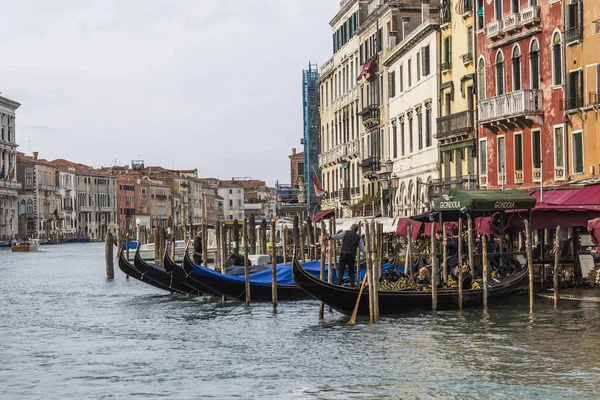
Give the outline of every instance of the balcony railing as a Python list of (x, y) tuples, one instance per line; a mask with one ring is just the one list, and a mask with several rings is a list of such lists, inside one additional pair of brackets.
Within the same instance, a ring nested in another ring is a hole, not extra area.
[(446, 60), (440, 64), (440, 71), (442, 71), (442, 72), (451, 70), (451, 60)]
[(370, 157), (363, 159), (361, 163), (361, 167), (363, 172), (363, 174), (376, 173), (379, 169), (379, 158), (377, 157)]
[(527, 7), (521, 10), (520, 13), (521, 24), (524, 26), (536, 24), (540, 22), (540, 6), (535, 5)]
[(599, 105), (600, 103), (600, 92), (590, 92), (589, 95), (589, 100), (588, 104), (591, 105)]
[(450, 0), (443, 0), (441, 9), (440, 10), (440, 24), (446, 24), (451, 22), (451, 17)]
[(524, 174), (522, 170), (518, 170), (514, 172), (514, 183), (517, 184), (522, 184), (524, 181)]
[(439, 198), (443, 194), (452, 189), (457, 189), (472, 190), (476, 189), (477, 183), (476, 176), (472, 175), (467, 175), (465, 176), (461, 176), (442, 179), (436, 179), (431, 182), (428, 186), (428, 195), (430, 199)]
[(473, 53), (467, 53), (462, 55), (461, 56), (461, 57), (463, 64), (467, 65), (473, 61)]
[(554, 166), (554, 179), (557, 181), (564, 181), (565, 179), (565, 168), (563, 167)]
[(578, 96), (570, 96), (565, 98), (564, 103), (563, 110), (570, 110), (583, 107), (584, 105), (583, 98), (584, 97), (580, 95)]
[(486, 26), (487, 36), (490, 40), (491, 39), (497, 38), (501, 36), (503, 32), (502, 29), (502, 20), (497, 20), (490, 23)]
[(583, 30), (581, 26), (574, 26), (576, 27), (572, 27), (565, 30), (565, 40), (566, 44), (571, 44), (576, 43), (582, 40), (583, 36)]
[(510, 32), (520, 28), (520, 14), (518, 13), (513, 13), (503, 18), (502, 22), (503, 28), (503, 32)]
[(456, 4), (455, 9), (456, 13), (461, 16), (469, 13), (472, 12), (473, 8), (473, 0), (458, 0)]
[(541, 168), (533, 168), (533, 173), (532, 171), (533, 178), (533, 182), (541, 182), (542, 170)]
[(542, 112), (542, 92), (539, 90), (525, 89), (483, 100), (478, 102), (479, 118), (480, 123), (490, 122), (502, 120), (509, 118), (532, 114), (538, 114)]
[(440, 139), (466, 132), (474, 132), (473, 112), (471, 109), (466, 111), (443, 117), (437, 118), (437, 133), (436, 138)]
[(357, 139), (352, 141), (347, 144), (347, 155), (350, 157), (359, 155), (359, 140)]
[(365, 107), (361, 112), (363, 123), (367, 128), (373, 127), (379, 125), (379, 121), (380, 111), (378, 105), (370, 105)]

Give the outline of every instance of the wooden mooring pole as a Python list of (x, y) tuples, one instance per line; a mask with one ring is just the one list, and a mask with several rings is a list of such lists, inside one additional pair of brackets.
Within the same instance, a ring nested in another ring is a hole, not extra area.
[(442, 271), (444, 284), (448, 282), (448, 278), (447, 245), (447, 227), (446, 222), (443, 222), (442, 225), (442, 262), (443, 269)]
[[(322, 230), (321, 235), (321, 239), (320, 266), (320, 279), (324, 281), (325, 269), (325, 264), (326, 250), (325, 252), (326, 247), (325, 232), (326, 231)], [(319, 318), (321, 321), (324, 317), (324, 303), (320, 301), (319, 314)]]
[(245, 287), (245, 293), (246, 305), (250, 305), (251, 301), (250, 283), (249, 270), (249, 261), (248, 257), (249, 249), (248, 242), (249, 236), (247, 220), (245, 218), (243, 222), (244, 252), (244, 265)]
[(268, 253), (267, 244), (267, 232), (266, 234), (267, 228), (267, 223), (265, 218), (261, 222), (261, 227), (260, 231), (262, 246), (261, 250), (261, 254), (266, 254)]
[(458, 263), (457, 267), (458, 271), (457, 272), (458, 282), (459, 300), (458, 298), (459, 304), (459, 309), (463, 310), (462, 309), (463, 303), (463, 278), (462, 263), (463, 265), (462, 258), (462, 218), (459, 217), (458, 224), (458, 236), (457, 240), (458, 244)]
[(526, 235), (526, 239), (527, 247), (526, 245), (529, 276), (529, 291), (530, 309), (530, 313), (533, 313), (534, 309), (534, 299), (533, 264), (533, 260), (532, 247), (533, 245), (532, 240), (531, 229), (528, 220), (524, 220), (525, 229)]
[(368, 298), (369, 300), (369, 319), (370, 323), (375, 323), (375, 316), (373, 294), (373, 287), (372, 283), (373, 277), (373, 250), (371, 232), (370, 226), (369, 222), (365, 220), (366, 251), (367, 253), (366, 262), (367, 260), (367, 281), (369, 288)]
[(256, 222), (255, 215), (251, 214), (249, 221), (250, 246), (250, 254), (256, 254)]
[(271, 256), (272, 270), (272, 300), (274, 311), (276, 311), (278, 303), (277, 288), (277, 268), (276, 237), (276, 219), (272, 217), (270, 226), (271, 234), (271, 244), (272, 252)]
[(286, 226), (283, 231), (283, 260), (284, 264), (287, 264), (288, 254), (288, 242), (289, 232), (287, 226)]
[(482, 278), (483, 300), (483, 308), (487, 310), (488, 292), (488, 273), (489, 275), (488, 259), (487, 242), (488, 238), (487, 234), (481, 234), (482, 252)]
[(432, 308), (433, 312), (437, 311), (438, 302), (437, 289), (437, 262), (435, 246), (435, 229), (436, 225), (434, 221), (431, 224), (431, 276)]
[(560, 232), (560, 226), (557, 226), (556, 230), (555, 239), (555, 247), (553, 275), (554, 292), (553, 295), (554, 304), (554, 308), (558, 308), (559, 302), (559, 263), (560, 253), (559, 246), (560, 242), (559, 238)]
[(106, 280), (114, 280), (114, 258), (113, 251), (114, 241), (113, 234), (109, 231), (106, 236), (105, 241), (105, 247), (106, 269)]

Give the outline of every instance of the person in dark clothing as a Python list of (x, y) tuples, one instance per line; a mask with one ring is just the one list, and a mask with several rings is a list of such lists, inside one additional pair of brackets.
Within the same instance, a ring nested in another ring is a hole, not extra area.
[(472, 288), (473, 281), (473, 277), (470, 271), (470, 266), (469, 268), (468, 264), (463, 264), (462, 268), (463, 282), (463, 289), (467, 290)]
[(199, 231), (197, 231), (197, 235), (194, 240), (194, 252), (193, 256), (194, 262), (197, 265), (201, 265), (203, 261), (202, 258), (203, 251), (202, 240), (202, 233), (199, 229)]
[(342, 240), (342, 247), (340, 253), (338, 268), (338, 286), (343, 283), (345, 269), (348, 267), (348, 274), (351, 286), (356, 288), (354, 272), (355, 274), (355, 261), (357, 248), (360, 248), (361, 254), (366, 255), (364, 243), (358, 233), (358, 224), (353, 224), (350, 230), (333, 235), (328, 239), (333, 240)]

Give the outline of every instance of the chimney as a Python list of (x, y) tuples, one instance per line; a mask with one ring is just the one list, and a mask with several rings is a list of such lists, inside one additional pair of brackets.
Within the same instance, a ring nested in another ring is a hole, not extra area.
[(430, 0), (423, 0), (421, 1), (422, 5), (422, 20), (423, 22), (429, 19), (430, 15)]
[(404, 16), (401, 18), (402, 24), (402, 40), (404, 40), (409, 33), (409, 27), (410, 17)]
[(39, 159), (38, 158), (38, 153), (39, 152), (36, 151), (32, 152), (33, 158), (35, 160)]
[(296, 155), (296, 148), (292, 148), (292, 155)]

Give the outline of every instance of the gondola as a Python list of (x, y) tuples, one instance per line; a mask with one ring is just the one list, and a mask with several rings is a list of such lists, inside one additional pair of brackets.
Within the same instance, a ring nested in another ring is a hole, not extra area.
[(186, 273), (182, 266), (174, 262), (169, 255), (169, 251), (165, 251), (163, 259), (164, 268), (168, 273), (172, 274), (173, 278), (188, 286), (189, 286), (207, 295), (219, 295), (216, 292), (204, 285), (198, 280), (194, 278), (193, 274)]
[(128, 276), (157, 288), (170, 292), (174, 291), (167, 285), (165, 285), (148, 277), (141, 273), (128, 261), (124, 251), (120, 251), (118, 258), (118, 264), (120, 269)]
[[(244, 279), (234, 279), (235, 277), (224, 275), (201, 266), (195, 266), (189, 255), (185, 253), (183, 263), (183, 269), (196, 280), (200, 281), (203, 285), (226, 297), (236, 299), (241, 299), (245, 298), (245, 284)], [(278, 300), (297, 300), (310, 298), (310, 296), (296, 284), (277, 284), (277, 291)], [(252, 301), (272, 301), (272, 294), (271, 283), (255, 283), (251, 282), (251, 287), (250, 291)], [(266, 274), (272, 271), (265, 271)]]
[(134, 259), (134, 268), (143, 275), (143, 279), (148, 279), (159, 283), (169, 288), (171, 291), (189, 295), (199, 296), (204, 294), (195, 289), (175, 279), (173, 275), (169, 273), (163, 268), (157, 265), (148, 263), (141, 258), (139, 251), (136, 251)]
[[(293, 278), (299, 286), (314, 298), (323, 302), (342, 314), (351, 315), (357, 301), (359, 292), (357, 288), (344, 287), (328, 283), (313, 276), (300, 265), (294, 257), (293, 264)], [(379, 291), (379, 315), (391, 315), (420, 310), (432, 310), (432, 297), (431, 292), (421, 292), (410, 290), (404, 291)], [(497, 282), (493, 280), (488, 283), (488, 302), (520, 291), (526, 287), (528, 275), (527, 269), (522, 269), (514, 274)], [(449, 288), (437, 290), (438, 310), (458, 308), (458, 290)], [(483, 289), (463, 290), (463, 307), (482, 305)], [(369, 315), (368, 287), (364, 289), (360, 301), (358, 311), (358, 315)]]

